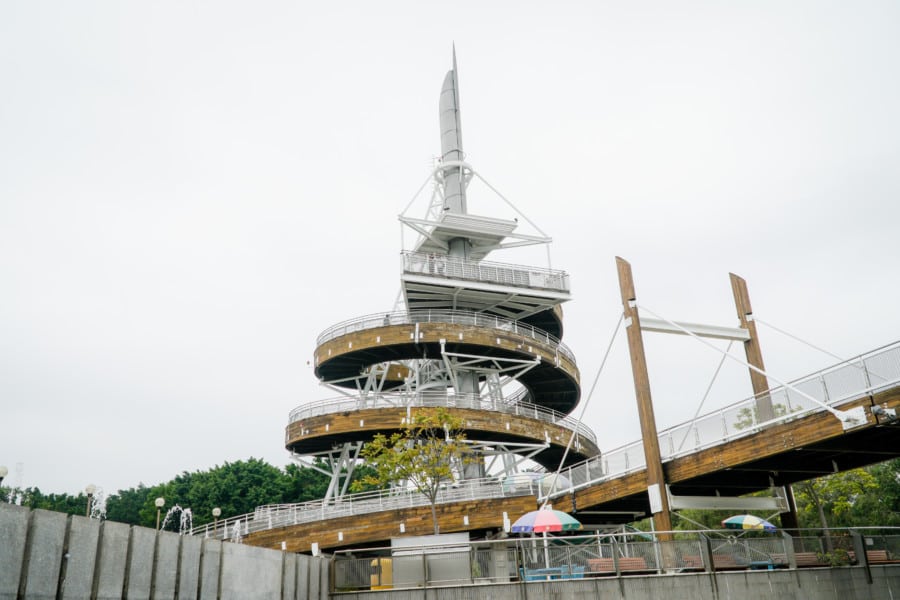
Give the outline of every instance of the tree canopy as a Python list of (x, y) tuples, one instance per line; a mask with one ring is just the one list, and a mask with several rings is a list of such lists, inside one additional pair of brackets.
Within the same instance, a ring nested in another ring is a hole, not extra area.
[[(118, 491), (106, 497), (106, 519), (149, 527), (155, 527), (157, 512), (154, 502), (157, 497), (164, 498), (163, 516), (176, 505), (191, 510), (194, 526), (213, 521), (212, 510), (215, 506), (221, 509), (223, 518), (253, 512), (256, 507), (264, 504), (301, 502), (323, 498), (329, 477), (316, 469), (289, 464), (282, 470), (256, 458), (227, 462), (204, 471), (184, 472), (167, 482), (149, 487), (141, 483), (136, 487)], [(88, 498), (85, 494), (46, 494), (36, 487), (14, 491), (24, 506), (82, 515), (86, 514)], [(0, 490), (0, 497), (7, 499), (12, 490), (4, 488)], [(180, 524), (176, 518), (167, 528), (177, 530)]]
[(377, 486), (388, 484), (408, 485), (426, 497), (430, 504), (435, 535), (439, 533), (436, 506), (437, 499), (442, 487), (453, 481), (463, 465), (475, 460), (465, 441), (464, 421), (443, 408), (418, 410), (404, 421), (401, 429), (388, 436), (379, 433), (361, 449), (360, 456), (369, 462), (373, 472), (365, 475), (352, 484), (351, 489), (360, 490), (366, 485)]
[[(176, 504), (192, 510), (194, 526), (213, 521), (212, 508), (220, 507), (223, 518), (248, 513), (263, 504), (302, 502), (324, 498), (330, 477), (316, 469), (289, 464), (282, 470), (256, 458), (219, 464), (205, 471), (184, 472), (167, 482), (150, 487), (143, 484), (109, 495), (106, 500), (106, 516), (109, 520), (150, 527), (155, 527), (157, 497), (165, 498), (164, 514)], [(443, 411), (420, 412), (397, 433), (389, 437), (378, 436), (363, 448), (361, 455), (372, 464), (356, 467), (351, 489), (361, 491), (390, 484), (406, 484), (425, 495), (431, 504), (433, 521), (437, 532), (436, 499), (442, 487), (453, 481), (456, 473), (470, 458), (462, 431), (462, 422)], [(806, 528), (868, 526), (900, 526), (900, 459), (794, 484), (800, 526)], [(79, 515), (86, 514), (88, 499), (85, 494), (45, 493), (36, 487), (14, 490), (4, 486), (0, 490), (0, 502), (15, 496), (25, 506)], [(675, 529), (719, 528), (721, 520), (731, 515), (722, 511), (702, 510), (683, 510), (679, 514), (687, 518), (674, 520)], [(177, 528), (177, 521), (169, 526)]]

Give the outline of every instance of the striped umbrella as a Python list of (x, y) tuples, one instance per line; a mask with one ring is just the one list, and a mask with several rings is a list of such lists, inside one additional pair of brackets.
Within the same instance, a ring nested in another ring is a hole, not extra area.
[(769, 522), (753, 515), (746, 514), (733, 516), (726, 519), (721, 522), (722, 526), (727, 529), (754, 530), (774, 531), (778, 528)]
[(515, 521), (510, 529), (514, 533), (534, 533), (568, 531), (578, 530), (582, 528), (581, 523), (566, 513), (561, 511), (550, 509), (543, 509), (528, 512)]

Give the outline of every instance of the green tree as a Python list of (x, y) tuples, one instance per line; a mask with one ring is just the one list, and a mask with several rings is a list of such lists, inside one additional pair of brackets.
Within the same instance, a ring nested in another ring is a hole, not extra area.
[[(330, 479), (328, 475), (313, 468), (299, 466), (295, 464), (288, 464), (285, 468), (285, 476), (287, 480), (286, 497), (286, 502), (303, 502), (325, 498)], [(320, 468), (327, 469), (325, 463), (319, 463)]]
[(872, 466), (867, 469), (874, 479), (877, 488), (874, 493), (869, 493), (859, 498), (856, 504), (856, 510), (860, 513), (866, 515), (869, 520), (867, 524), (876, 524), (886, 526), (900, 526), (900, 459), (895, 459)]
[(57, 493), (46, 494), (42, 493), (40, 489), (36, 487), (29, 487), (21, 491), (22, 501), (22, 505), (34, 509), (41, 509), (61, 512), (72, 515), (85, 515), (87, 508), (87, 496), (83, 493), (74, 496), (69, 494), (64, 493), (56, 494)]
[(870, 513), (872, 508), (878, 502), (873, 500), (879, 495), (879, 483), (869, 469), (855, 469), (800, 483), (794, 485), (795, 497), (798, 509), (798, 516), (802, 527), (847, 527), (874, 524), (873, 519), (878, 517)]
[[(158, 497), (164, 497), (163, 515), (177, 504), (184, 509), (191, 508), (194, 526), (213, 521), (212, 508), (221, 507), (223, 518), (253, 512), (257, 506), (266, 504), (300, 502), (322, 498), (327, 490), (329, 476), (314, 469), (290, 464), (283, 470), (253, 457), (245, 461), (227, 462), (204, 471), (184, 472), (169, 481), (150, 487), (143, 484), (111, 494), (106, 501), (107, 519), (139, 526), (155, 527), (157, 511), (154, 501)], [(82, 515), (86, 514), (87, 495), (45, 494), (38, 488), (15, 490), (21, 497), (24, 506)], [(4, 486), (0, 491), (0, 501), (6, 501), (13, 490)], [(366, 466), (359, 466), (353, 477), (363, 476), (368, 472)], [(167, 528), (178, 531), (180, 523), (176, 518)]]
[(454, 416), (444, 408), (419, 410), (404, 423), (402, 429), (387, 436), (379, 433), (361, 449), (360, 456), (369, 462), (373, 472), (358, 479), (350, 485), (352, 490), (360, 491), (366, 486), (380, 486), (388, 484), (407, 484), (426, 497), (430, 504), (435, 535), (439, 533), (436, 506), (438, 495), (442, 487), (455, 479), (455, 473), (465, 464), (475, 460), (466, 443), (463, 420)]
[(147, 522), (141, 521), (141, 511), (151, 493), (151, 489), (140, 483), (137, 487), (118, 491), (107, 498), (106, 507), (107, 511), (106, 516), (108, 520), (135, 525), (154, 526), (154, 521)]
[[(213, 521), (212, 508), (219, 507), (224, 518), (253, 512), (256, 507), (267, 504), (284, 502), (290, 483), (282, 470), (253, 457), (245, 461), (225, 462), (222, 466), (217, 465), (208, 471), (184, 472), (170, 481), (151, 488), (140, 512), (141, 522), (155, 523), (156, 515), (155, 498), (162, 497), (166, 500), (163, 511), (167, 512), (177, 505), (183, 508), (190, 508), (193, 516), (193, 525), (197, 526)], [(171, 526), (177, 529), (177, 523)]]

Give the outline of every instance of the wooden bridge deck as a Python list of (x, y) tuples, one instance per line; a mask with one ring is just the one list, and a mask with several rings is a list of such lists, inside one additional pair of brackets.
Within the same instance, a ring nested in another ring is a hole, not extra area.
[[(839, 421), (829, 413), (818, 413), (767, 428), (752, 435), (666, 462), (664, 466), (667, 481), (675, 495), (735, 496), (809, 479), (841, 470), (851, 469), (900, 456), (900, 422), (889, 423), (871, 413), (873, 403), (900, 411), (900, 386), (841, 405), (842, 410), (866, 406), (867, 424), (844, 432)], [(404, 535), (427, 535), (433, 532), (429, 505), (396, 510), (340, 517), (254, 532), (244, 538), (246, 543), (280, 549), (283, 541), (288, 551), (308, 552), (315, 541), (324, 550), (378, 544), (401, 534), (400, 523), (404, 524)], [(630, 522), (649, 513), (645, 470), (638, 470), (553, 499), (554, 508), (574, 514), (585, 525)], [(512, 520), (538, 506), (535, 495), (462, 501), (437, 507), (441, 532), (500, 530), (503, 526), (503, 512)]]
[[(849, 402), (837, 408), (845, 410), (860, 406), (866, 407), (867, 424), (847, 431), (843, 430), (840, 422), (831, 414), (823, 412), (769, 427), (751, 435), (665, 462), (663, 466), (666, 480), (673, 494), (700, 496), (736, 496), (802, 481), (891, 459), (900, 456), (900, 422), (889, 423), (886, 418), (873, 415), (870, 409), (875, 404), (900, 412), (900, 386)], [(554, 499), (553, 507), (574, 514), (585, 524), (629, 522), (649, 513), (645, 469), (620, 476)]]

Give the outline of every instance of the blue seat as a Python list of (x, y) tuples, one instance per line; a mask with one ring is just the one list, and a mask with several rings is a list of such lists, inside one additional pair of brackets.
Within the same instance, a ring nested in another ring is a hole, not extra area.
[(564, 575), (564, 578), (573, 579), (582, 579), (584, 576), (585, 566), (572, 566), (569, 573)]

